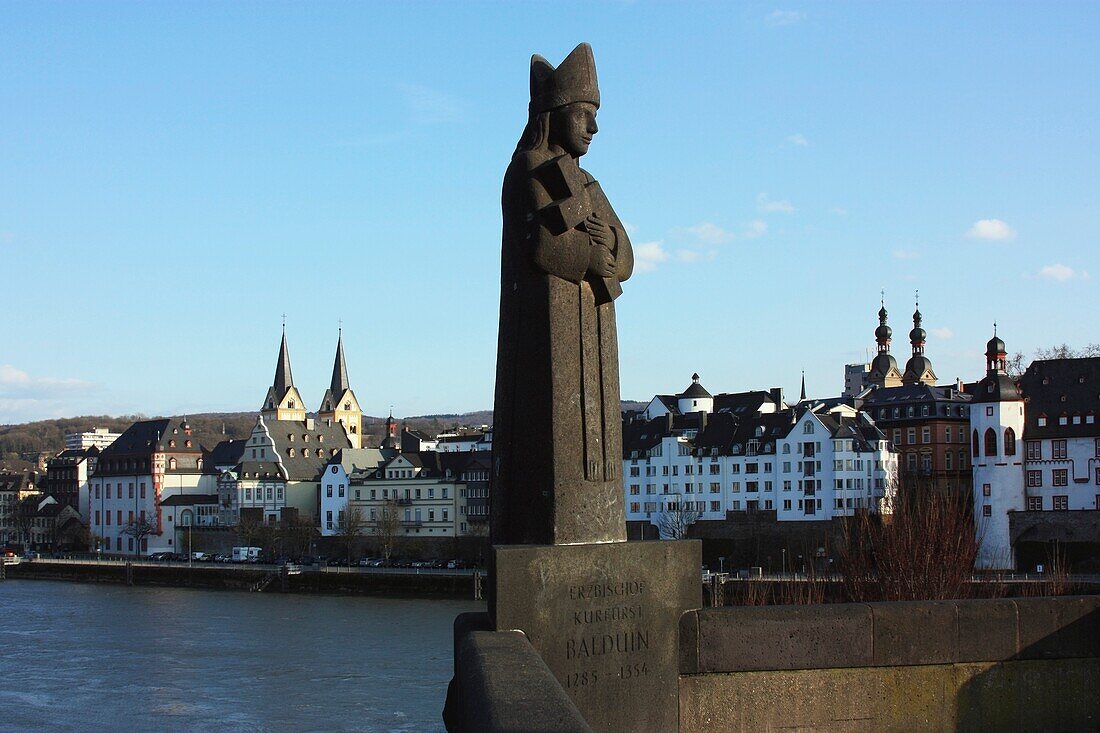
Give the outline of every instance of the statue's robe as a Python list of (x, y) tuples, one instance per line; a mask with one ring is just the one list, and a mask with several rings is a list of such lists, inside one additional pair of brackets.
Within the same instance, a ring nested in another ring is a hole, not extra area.
[[(601, 193), (592, 197), (592, 207), (609, 225), (614, 236), (615, 276), (604, 280), (588, 274), (592, 242), (582, 223), (555, 235), (539, 213), (555, 200), (535, 169), (554, 157), (544, 152), (516, 152), (505, 176), (502, 197), (503, 225), (501, 299), (494, 414), (493, 467), (491, 490), (492, 540), (494, 544), (562, 544), (626, 540), (622, 464), (621, 414), (614, 298), (633, 269), (633, 255), (627, 232)], [(561, 164), (581, 182), (592, 184), (595, 180), (569, 157)]]

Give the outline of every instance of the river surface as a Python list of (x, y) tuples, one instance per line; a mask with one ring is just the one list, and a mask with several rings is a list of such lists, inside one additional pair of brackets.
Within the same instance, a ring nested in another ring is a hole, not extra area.
[(60, 733), (94, 731), (218, 733), (442, 731), (441, 712), (452, 669), (452, 623), (456, 613), (485, 609), (482, 603), (444, 599), (346, 597), (142, 588), (49, 581), (8, 580), (0, 583), (0, 730), (7, 732)]

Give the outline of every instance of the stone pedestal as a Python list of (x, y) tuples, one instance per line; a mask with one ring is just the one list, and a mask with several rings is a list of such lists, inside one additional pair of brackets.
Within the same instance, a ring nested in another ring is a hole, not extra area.
[(495, 630), (522, 630), (595, 732), (638, 733), (645, 731), (672, 733), (678, 730), (679, 620), (683, 612), (701, 607), (700, 548), (699, 541), (662, 541), (551, 546), (494, 546), (492, 615)]

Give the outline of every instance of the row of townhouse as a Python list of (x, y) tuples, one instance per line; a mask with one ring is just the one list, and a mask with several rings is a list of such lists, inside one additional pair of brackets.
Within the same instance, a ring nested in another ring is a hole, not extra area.
[(877, 512), (889, 507), (898, 462), (885, 436), (866, 415), (841, 402), (802, 402), (793, 407), (784, 404), (780, 390), (710, 395), (694, 374), (692, 384), (678, 396), (658, 395), (640, 414), (628, 416), (624, 424), (624, 482), (627, 522), (647, 522), (659, 526), (667, 512), (689, 512), (700, 521), (723, 520), (732, 512), (775, 511), (778, 521), (828, 520), (863, 510)]
[(485, 451), (442, 452), (434, 451), (402, 452), (396, 449), (363, 449), (345, 451), (325, 469), (321, 490), (321, 532), (323, 536), (335, 536), (344, 531), (347, 512), (358, 511), (365, 535), (383, 533), (390, 522), (398, 535), (425, 538), (483, 536), (487, 533), (490, 460), (490, 453)]

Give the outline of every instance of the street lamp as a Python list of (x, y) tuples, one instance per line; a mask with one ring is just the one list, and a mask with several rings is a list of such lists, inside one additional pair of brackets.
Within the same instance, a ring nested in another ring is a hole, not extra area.
[(786, 550), (784, 547), (782, 550), (781, 567), (781, 571), (782, 575), (786, 576)]

